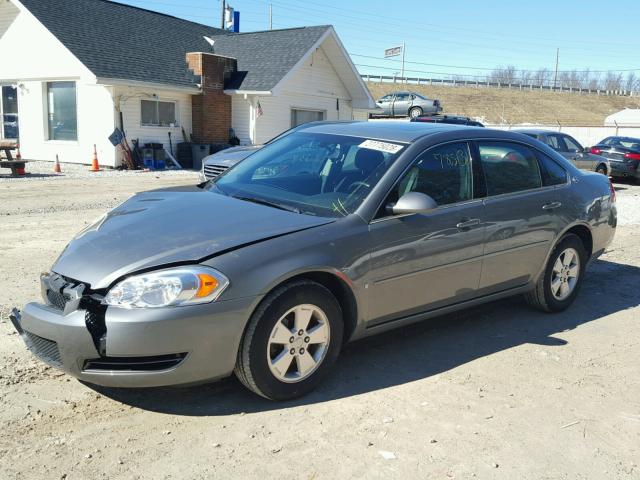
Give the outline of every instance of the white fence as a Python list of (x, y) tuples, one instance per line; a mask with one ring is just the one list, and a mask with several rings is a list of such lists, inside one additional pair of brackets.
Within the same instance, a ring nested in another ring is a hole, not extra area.
[(590, 95), (607, 96), (637, 96), (640, 92), (631, 90), (597, 89), (590, 89), (571, 87), (563, 85), (522, 83), (514, 82), (510, 83), (506, 82), (493, 82), (474, 79), (470, 80), (462, 78), (433, 78), (372, 75), (361, 74), (361, 78), (366, 82), (402, 84), (427, 85), (462, 86), (481, 88), (501, 88), (525, 91), (545, 91), (575, 93)]
[(505, 124), (492, 125), (486, 124), (486, 127), (508, 130), (523, 128), (532, 128), (559, 131), (567, 134), (573, 137), (577, 140), (584, 146), (591, 146), (596, 144), (607, 136), (626, 136), (640, 138), (640, 127), (606, 126), (575, 126), (553, 125), (503, 125)]

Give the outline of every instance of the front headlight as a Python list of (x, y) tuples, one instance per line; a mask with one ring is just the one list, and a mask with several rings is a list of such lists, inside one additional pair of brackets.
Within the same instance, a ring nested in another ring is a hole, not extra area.
[(110, 289), (102, 302), (103, 304), (125, 308), (151, 308), (208, 303), (217, 299), (229, 284), (229, 280), (221, 273), (214, 269), (202, 266), (188, 266), (168, 269), (132, 276), (120, 282)]

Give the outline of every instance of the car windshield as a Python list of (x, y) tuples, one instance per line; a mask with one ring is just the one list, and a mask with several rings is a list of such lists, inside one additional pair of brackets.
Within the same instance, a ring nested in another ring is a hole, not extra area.
[(220, 193), (245, 200), (306, 214), (331, 217), (340, 217), (353, 214), (404, 148), (403, 144), (357, 137), (305, 132), (292, 133), (267, 145), (210, 183), (207, 188)]

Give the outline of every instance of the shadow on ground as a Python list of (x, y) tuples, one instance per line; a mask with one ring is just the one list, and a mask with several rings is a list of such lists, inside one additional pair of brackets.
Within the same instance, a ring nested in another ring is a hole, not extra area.
[(423, 379), (454, 368), (482, 357), (527, 343), (562, 348), (568, 342), (554, 336), (605, 316), (640, 305), (640, 297), (637, 292), (640, 267), (598, 260), (591, 264), (580, 294), (572, 307), (560, 314), (545, 314), (533, 310), (519, 297), (491, 303), (434, 319), (362, 340), (346, 346), (333, 372), (317, 390), (299, 400), (277, 403), (271, 402), (249, 393), (234, 377), (215, 384), (186, 388), (116, 389), (91, 386), (97, 391), (115, 400), (150, 411), (189, 416), (211, 416), (279, 409), (348, 397)]

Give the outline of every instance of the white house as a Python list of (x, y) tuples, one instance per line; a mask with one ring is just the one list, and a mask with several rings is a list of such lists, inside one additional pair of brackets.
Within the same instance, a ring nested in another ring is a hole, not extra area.
[(139, 139), (141, 143), (163, 143), (167, 149), (170, 131), (174, 145), (186, 136), (200, 143), (229, 142), (231, 128), (242, 144), (261, 143), (296, 124), (319, 119), (352, 119), (357, 110), (374, 108), (374, 102), (333, 28), (324, 26), (246, 33), (232, 33), (159, 13), (105, 0), (0, 0), (0, 140), (19, 136), (23, 158), (52, 161), (57, 154), (63, 162), (90, 163), (94, 143), (102, 165), (119, 166), (122, 153), (109, 142), (108, 137), (116, 127), (123, 129), (128, 139)]

